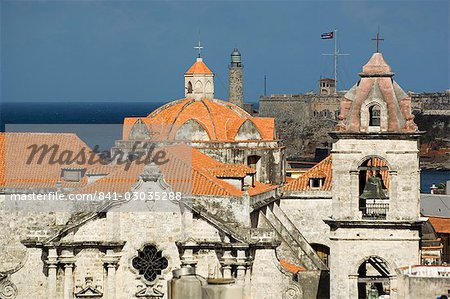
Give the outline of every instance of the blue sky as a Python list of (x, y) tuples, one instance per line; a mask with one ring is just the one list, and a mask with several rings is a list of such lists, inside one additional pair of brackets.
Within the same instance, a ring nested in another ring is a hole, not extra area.
[(2, 101), (146, 101), (164, 102), (182, 97), (184, 93), (183, 74), (195, 60), (196, 52), (193, 47), (200, 38), (205, 47), (203, 54), (204, 60), (216, 75), (215, 83), (216, 97), (226, 99), (228, 95), (228, 65), (231, 51), (237, 46), (243, 55), (245, 100), (256, 101), (263, 92), (263, 77), (267, 73), (268, 93), (298, 93), (316, 90), (320, 76), (332, 76), (332, 59), (320, 54), (332, 52), (333, 40), (320, 40), (320, 34), (338, 28), (341, 53), (351, 54), (340, 59), (341, 88), (347, 89), (358, 80), (357, 73), (375, 50), (374, 37), (379, 25), (381, 36), (386, 39), (381, 45), (381, 50), (396, 74), (395, 78), (406, 91), (442, 91), (449, 88), (449, 1), (276, 1), (68, 1), (13, 1), (1, 0), (1, 7), (1, 86), (0, 93)]

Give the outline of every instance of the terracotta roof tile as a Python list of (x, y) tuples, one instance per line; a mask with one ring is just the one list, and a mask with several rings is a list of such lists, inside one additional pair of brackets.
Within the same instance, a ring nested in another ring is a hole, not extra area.
[[(240, 177), (243, 171), (252, 173), (255, 171), (246, 165), (232, 165), (224, 164), (202, 153), (197, 149), (189, 147), (185, 145), (178, 145), (164, 148), (166, 150), (168, 162), (159, 166), (165, 180), (172, 188), (176, 192), (181, 192), (185, 194), (213, 196), (242, 196), (243, 192), (232, 185), (219, 178), (216, 172), (220, 168), (224, 168), (231, 177)], [(116, 167), (112, 173), (74, 193), (114, 192), (123, 193), (130, 191), (139, 180), (139, 176), (144, 170), (144, 164), (137, 165), (133, 164), (127, 172), (121, 167)], [(256, 182), (254, 187), (249, 190), (249, 195), (254, 195), (266, 192), (277, 187), (277, 186)]]
[(290, 263), (283, 259), (280, 259), (279, 261), (282, 267), (287, 271), (291, 273), (295, 274), (301, 271), (304, 271), (307, 270), (303, 267)]
[(206, 65), (202, 60), (201, 57), (200, 59), (196, 59), (198, 60), (187, 70), (185, 74), (187, 75), (196, 74), (213, 74), (212, 72)]
[[(332, 159), (331, 155), (326, 158), (304, 173), (303, 175), (296, 179), (292, 179), (285, 185), (284, 190), (291, 191), (331, 191), (332, 185)], [(324, 178), (324, 182), (322, 188), (311, 188), (309, 182), (310, 177), (315, 179)], [(367, 166), (378, 166), (382, 167), (387, 165), (382, 159), (376, 158), (369, 160)], [(381, 170), (380, 173), (382, 177), (383, 182), (388, 190), (390, 185), (389, 173), (387, 170)], [(367, 179), (370, 176), (375, 175), (375, 172), (368, 171)]]
[(429, 221), (432, 225), (434, 229), (437, 233), (446, 234), (450, 234), (450, 218), (434, 217), (428, 217), (429, 219)]
[(191, 99), (182, 99), (168, 103), (157, 109), (146, 117), (138, 118), (140, 117), (124, 118), (123, 139), (127, 140), (133, 125), (139, 120), (146, 124), (151, 132), (153, 140), (173, 140), (179, 127), (191, 120), (195, 120), (207, 133), (211, 141), (234, 141), (237, 133), (241, 125), (247, 120), (251, 121), (256, 127), (260, 133), (262, 140), (274, 140), (275, 136), (275, 122), (274, 118), (265, 118), (253, 117), (241, 108), (229, 102), (219, 100), (215, 99), (211, 100), (205, 98), (199, 101)]
[[(63, 188), (73, 188), (84, 185), (87, 181), (83, 179), (79, 182), (66, 182), (62, 180), (61, 173), (62, 169), (77, 169), (84, 168), (88, 169), (90, 165), (79, 165), (77, 161), (68, 162), (66, 156), (63, 162), (51, 163), (51, 152), (56, 153), (54, 160), (57, 160), (64, 151), (69, 151), (73, 153), (72, 159), (83, 150), (88, 156), (92, 150), (80, 139), (75, 134), (65, 133), (0, 133), (0, 187), (9, 188), (32, 189), (56, 188), (56, 183), (61, 182)], [(50, 150), (40, 163), (39, 161), (40, 153), (32, 157), (31, 154), (33, 144), (38, 147), (47, 145)], [(52, 146), (56, 146), (53, 152)]]
[[(291, 191), (330, 191), (332, 184), (332, 160), (331, 155), (326, 158), (307, 171), (301, 176), (297, 179), (293, 180), (285, 185), (284, 190)], [(310, 188), (309, 178), (324, 178), (324, 185), (320, 188)]]

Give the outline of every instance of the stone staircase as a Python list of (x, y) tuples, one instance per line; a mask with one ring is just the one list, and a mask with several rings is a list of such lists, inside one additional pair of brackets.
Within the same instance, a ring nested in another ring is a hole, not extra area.
[(260, 216), (277, 232), (279, 236), (285, 243), (291, 252), (292, 255), (296, 258), (297, 262), (308, 270), (328, 270), (328, 267), (323, 262), (298, 229), (278, 205), (278, 204), (274, 202), (259, 210)]

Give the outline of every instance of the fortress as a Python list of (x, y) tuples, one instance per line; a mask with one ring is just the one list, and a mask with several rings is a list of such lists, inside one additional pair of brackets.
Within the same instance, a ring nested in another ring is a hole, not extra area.
[[(310, 93), (306, 94), (275, 94), (268, 96), (261, 96), (259, 100), (259, 116), (264, 117), (274, 117), (277, 121), (277, 129), (280, 136), (287, 148), (287, 158), (308, 157), (313, 157), (317, 147), (329, 147), (331, 140), (327, 133), (332, 130), (336, 124), (339, 113), (340, 101), (344, 94), (343, 92), (335, 93), (335, 89), (322, 86), (330, 82), (334, 83), (334, 79), (321, 79), (319, 91), (317, 94)], [(445, 92), (425, 93), (416, 93), (408, 92), (412, 102), (412, 110), (415, 115), (438, 116), (450, 116), (450, 91)]]

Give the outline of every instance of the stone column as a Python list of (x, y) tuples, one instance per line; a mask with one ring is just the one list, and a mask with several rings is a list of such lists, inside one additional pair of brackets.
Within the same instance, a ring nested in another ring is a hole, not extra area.
[(231, 255), (231, 251), (227, 250), (224, 253), (224, 254), (221, 261), (222, 267), (223, 278), (228, 279), (228, 278), (232, 278), (232, 274), (231, 272), (232, 266), (235, 262), (235, 258)]
[(350, 205), (349, 210), (350, 208), (351, 214), (349, 215), (345, 215), (346, 217), (350, 216), (350, 218), (355, 219), (362, 219), (362, 212), (360, 212), (359, 207), (359, 172), (357, 171), (352, 170), (351, 172), (350, 170), (350, 185), (349, 183), (350, 189), (349, 191), (350, 195), (350, 200), (348, 201)]
[(245, 251), (243, 250), (239, 250), (237, 253), (236, 266), (237, 264), (237, 283), (240, 284), (244, 285), (245, 283), (246, 264), (246, 260)]
[(46, 262), (48, 269), (48, 282), (47, 291), (48, 299), (56, 299), (57, 291), (57, 271), (58, 257), (56, 248), (50, 248), (48, 251), (48, 258)]
[[(196, 267), (197, 261), (194, 256), (194, 250), (192, 249), (187, 249), (183, 248), (183, 253), (180, 259), (181, 259), (181, 266), (184, 267)], [(185, 246), (191, 247), (196, 245), (196, 243), (190, 241), (185, 244)]]
[(106, 255), (103, 261), (105, 266), (107, 270), (107, 285), (106, 290), (107, 288), (106, 298), (109, 299), (116, 299), (116, 270), (118, 266), (118, 263), (120, 259), (120, 256), (114, 253), (113, 249), (108, 249), (106, 253)]
[(63, 265), (64, 269), (64, 279), (63, 298), (66, 299), (73, 299), (74, 290), (73, 285), (73, 270), (75, 263), (75, 259), (72, 250), (63, 250), (60, 259), (60, 263)]
[[(398, 181), (397, 171), (394, 171), (390, 170), (389, 173), (390, 184), (389, 193), (389, 209), (387, 213), (386, 219), (389, 220), (397, 218), (400, 216), (400, 218), (404, 217), (404, 215), (405, 214), (401, 212), (405, 207), (404, 203), (400, 203), (400, 207), (398, 202), (399, 198)], [(403, 214), (401, 216), (398, 214)]]
[(357, 298), (358, 296), (358, 275), (356, 274), (352, 274), (348, 276), (349, 278), (349, 291), (348, 289), (349, 298)]
[(250, 256), (246, 258), (245, 269), (246, 267), (244, 281), (244, 286), (245, 284), (243, 295), (244, 295), (244, 299), (250, 299), (252, 298), (251, 293), (252, 295), (251, 288), (251, 280), (252, 270), (253, 258)]

